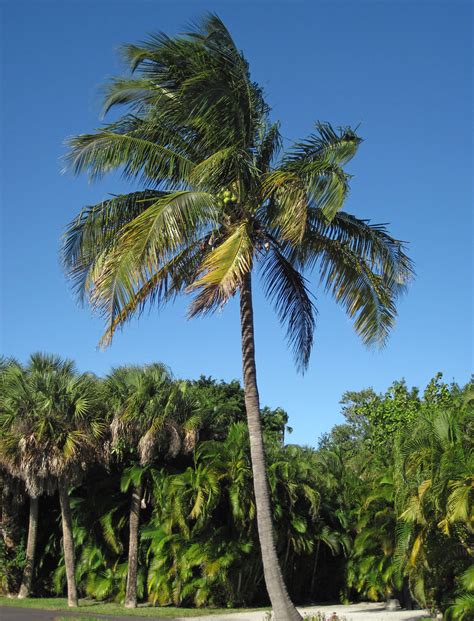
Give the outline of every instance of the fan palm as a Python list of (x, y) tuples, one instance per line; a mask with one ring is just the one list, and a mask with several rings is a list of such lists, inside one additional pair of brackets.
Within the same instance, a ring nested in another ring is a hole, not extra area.
[(148, 303), (160, 306), (182, 292), (195, 294), (188, 313), (192, 317), (219, 309), (236, 294), (240, 295), (243, 372), (259, 532), (267, 590), (277, 619), (299, 619), (299, 615), (288, 597), (276, 555), (266, 474), (256, 374), (251, 274), (259, 267), (265, 292), (285, 327), (299, 369), (308, 366), (315, 324), (315, 308), (303, 271), (317, 267), (324, 286), (355, 320), (355, 328), (366, 344), (383, 343), (396, 317), (396, 301), (411, 273), (411, 266), (400, 242), (389, 236), (385, 228), (340, 212), (349, 189), (349, 176), (342, 167), (354, 156), (361, 141), (351, 128), (334, 129), (328, 124), (318, 124), (314, 133), (282, 155), (278, 123), (272, 123), (261, 89), (250, 78), (248, 64), (220, 19), (213, 14), (183, 37), (152, 36), (142, 44), (125, 46), (124, 54), (134, 75), (112, 80), (106, 90), (104, 109), (126, 104), (130, 112), (92, 134), (79, 135), (69, 141), (68, 167), (76, 173), (87, 171), (93, 179), (120, 168), (127, 179), (139, 180), (146, 189), (118, 196), (84, 209), (68, 226), (63, 247), (64, 264), (79, 296), (104, 315), (108, 324), (101, 344), (108, 344), (117, 328), (127, 322)]
[[(27, 371), (16, 362), (12, 361), (7, 364), (2, 364), (2, 377), (0, 410), (1, 422), (0, 461), (9, 474), (19, 478), (21, 475), (18, 462), (19, 454), (15, 454), (11, 448), (6, 445), (8, 436), (16, 420), (27, 412), (31, 412), (34, 406), (34, 394), (27, 382)], [(29, 492), (29, 513), (27, 543), (25, 553), (25, 562), (21, 584), (18, 594), (18, 598), (22, 599), (30, 596), (35, 568), (37, 541), (39, 502), (38, 492)], [(36, 368), (32, 363), (30, 370), (34, 372)]]
[(143, 486), (148, 464), (159, 455), (176, 455), (183, 447), (188, 449), (193, 445), (195, 427), (197, 419), (193, 412), (192, 403), (187, 396), (185, 384), (173, 381), (169, 371), (164, 365), (155, 364), (143, 367), (122, 367), (115, 370), (106, 380), (106, 386), (114, 416), (112, 424), (112, 448), (119, 453), (129, 451), (138, 453), (139, 463), (132, 466), (125, 471), (121, 481), (122, 492), (132, 488), (132, 500), (130, 510), (128, 568), (125, 607), (135, 608), (137, 604), (138, 536), (139, 531), (140, 509), (143, 498)]
[[(13, 464), (9, 459), (8, 463), (0, 454), (0, 461), (3, 467), (0, 473), (2, 490), (1, 521), (1, 529), (6, 548), (13, 548), (15, 544), (13, 534), (15, 530), (15, 522), (13, 510), (12, 488), (16, 487), (18, 479), (16, 470)], [(34, 570), (36, 549), (38, 510), (39, 498), (30, 496), (29, 511), (29, 524), (27, 540), (27, 546), (25, 552), (25, 564), (21, 583), (18, 595), (19, 598), (25, 598), (30, 594)], [(0, 409), (12, 395), (8, 394), (9, 382), (6, 381), (9, 375), (8, 370), (14, 367), (21, 373), (21, 366), (14, 360), (0, 357)], [(2, 420), (0, 431), (2, 437), (7, 429)]]
[(0, 459), (10, 472), (23, 479), (31, 499), (27, 562), (25, 570), (24, 588), (20, 595), (25, 596), (31, 588), (38, 515), (38, 496), (44, 492), (51, 493), (58, 490), (61, 509), (64, 553), (68, 590), (68, 605), (77, 606), (77, 593), (74, 574), (74, 546), (68, 488), (80, 479), (86, 467), (98, 456), (100, 439), (104, 430), (96, 382), (90, 374), (77, 375), (73, 363), (54, 356), (33, 354), (25, 370), (15, 364), (5, 372), (0, 414), (2, 433), (0, 441)]

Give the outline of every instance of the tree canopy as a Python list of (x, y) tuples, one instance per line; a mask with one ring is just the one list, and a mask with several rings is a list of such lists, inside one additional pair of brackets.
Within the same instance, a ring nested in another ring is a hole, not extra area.
[[(472, 563), (473, 504), (473, 385), (446, 384), (438, 373), (422, 392), (398, 380), (381, 395), (370, 389), (344, 394), (341, 403), (346, 422), (322, 437), (317, 448), (283, 443), (287, 417), (280, 409), (262, 408), (272, 509), (277, 538), (277, 550), (290, 594), (298, 602), (398, 598), (407, 607), (418, 605), (446, 610), (447, 618), (467, 620), (472, 612), (472, 582), (469, 577)], [(193, 451), (161, 457), (156, 451), (147, 462), (138, 541), (137, 597), (159, 605), (214, 606), (256, 605), (267, 602), (258, 547), (248, 439), (241, 386), (237, 381), (226, 383), (205, 377), (185, 383), (194, 404), (205, 412)], [(140, 482), (135, 471), (139, 454), (124, 450), (111, 461), (88, 464), (84, 478), (73, 483), (70, 497), (76, 554), (76, 573), (79, 595), (124, 601), (127, 574), (128, 524), (132, 489)], [(19, 478), (15, 503), (5, 477), (1, 480), (7, 503), (2, 505), (1, 582), (5, 591), (18, 588), (24, 557), (26, 522), (25, 488)], [(65, 587), (65, 564), (59, 536), (59, 505), (54, 495), (47, 515), (39, 511), (38, 561), (32, 588), (37, 595), (61, 594)], [(107, 380), (88, 376), (105, 395)], [(108, 413), (99, 405), (100, 416), (113, 420), (113, 407)], [(12, 530), (11, 509), (15, 512), (17, 525)], [(181, 382), (166, 374), (160, 380)], [(2, 439), (7, 419), (2, 417)]]

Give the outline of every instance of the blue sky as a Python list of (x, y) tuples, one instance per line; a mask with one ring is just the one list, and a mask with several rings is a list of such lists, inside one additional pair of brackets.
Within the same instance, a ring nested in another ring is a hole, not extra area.
[(226, 379), (241, 377), (238, 310), (235, 300), (221, 313), (209, 319), (185, 320), (185, 299), (158, 314), (153, 311), (127, 327), (105, 352), (95, 349), (102, 328), (101, 320), (77, 305), (61, 271), (58, 258), (59, 238), (66, 223), (84, 206), (128, 187), (115, 177), (90, 186), (86, 178), (60, 174), (64, 138), (100, 125), (100, 85), (109, 77), (124, 71), (117, 52), (120, 43), (138, 41), (151, 31), (177, 32), (208, 9), (219, 13), (251, 63), (252, 76), (262, 85), (286, 139), (302, 138), (311, 131), (315, 120), (329, 121), (335, 125), (359, 124), (364, 141), (349, 170), (354, 175), (347, 211), (376, 222), (388, 222), (393, 235), (410, 242), (409, 252), (416, 265), (417, 277), (407, 297), (401, 301), (399, 323), (383, 352), (365, 350), (342, 311), (314, 285), (320, 313), (311, 368), (302, 378), (296, 372), (273, 312), (258, 292), (256, 296), (257, 361), (262, 404), (287, 408), (294, 431), (292, 441), (311, 444), (341, 418), (338, 401), (344, 391), (372, 386), (379, 391), (403, 376), (409, 384), (424, 385), (436, 371), (443, 371), (447, 380), (467, 381), (472, 368), (472, 265), (472, 2), (385, 1), (371, 2), (265, 1), (102, 1), (0, 2), (2, 33), (1, 185), (3, 211), (1, 245), (1, 352), (25, 360), (32, 351), (43, 350), (74, 358), (80, 369), (104, 374), (114, 365), (160, 360), (168, 363), (178, 377), (197, 377), (200, 373)]

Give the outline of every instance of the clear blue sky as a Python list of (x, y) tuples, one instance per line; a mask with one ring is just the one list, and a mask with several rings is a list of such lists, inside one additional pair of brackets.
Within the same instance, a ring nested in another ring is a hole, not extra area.
[(294, 430), (293, 441), (313, 444), (321, 433), (341, 420), (338, 403), (343, 391), (371, 386), (381, 391), (395, 379), (405, 377), (409, 384), (422, 385), (440, 369), (448, 380), (467, 381), (472, 367), (472, 134), (472, 2), (383, 1), (373, 2), (264, 1), (139, 1), (2, 1), (1, 8), (3, 68), (1, 125), (2, 249), (1, 352), (25, 360), (35, 349), (53, 352), (76, 359), (80, 369), (104, 374), (114, 365), (160, 360), (169, 364), (177, 376), (194, 378), (202, 373), (226, 380), (241, 376), (238, 315), (235, 301), (213, 319), (186, 321), (184, 300), (158, 314), (154, 311), (133, 322), (104, 353), (96, 350), (102, 322), (77, 305), (62, 274), (58, 259), (59, 238), (66, 223), (84, 206), (127, 188), (114, 177), (92, 186), (83, 178), (60, 175), (64, 138), (99, 126), (100, 84), (123, 69), (116, 51), (121, 42), (134, 42), (159, 29), (171, 34), (182, 30), (187, 21), (209, 10), (219, 12), (250, 62), (253, 76), (264, 88), (275, 118), (281, 119), (283, 135), (291, 140), (306, 136), (316, 119), (339, 125), (358, 124), (365, 140), (349, 171), (355, 175), (346, 210), (376, 222), (389, 222), (393, 235), (410, 242), (410, 253), (416, 264), (417, 279), (401, 303), (399, 322), (384, 352), (367, 351), (356, 338), (342, 310), (316, 289), (320, 314), (315, 347), (309, 372), (303, 377), (297, 375), (272, 311), (258, 294), (256, 301), (257, 358), (262, 403), (287, 408)]

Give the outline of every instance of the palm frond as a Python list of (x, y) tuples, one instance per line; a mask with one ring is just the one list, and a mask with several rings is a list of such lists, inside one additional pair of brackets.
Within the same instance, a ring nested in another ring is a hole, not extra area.
[[(144, 208), (110, 236), (108, 232), (99, 239), (103, 244), (92, 243), (87, 234), (87, 220), (71, 227), (65, 252), (77, 288), (106, 319), (108, 326), (107, 335), (111, 337), (117, 325), (124, 322), (144, 302), (145, 294), (153, 294), (154, 301), (165, 299), (170, 289), (175, 293), (184, 285), (197, 251), (195, 236), (206, 227), (213, 217), (212, 197), (208, 193), (182, 192), (154, 195), (154, 200), (131, 198), (132, 207), (136, 209), (136, 202), (144, 201)], [(119, 225), (125, 218), (119, 216), (119, 223), (113, 222), (112, 227)], [(124, 199), (127, 206), (130, 199)]]
[(304, 278), (273, 244), (270, 251), (266, 258), (262, 273), (263, 283), (267, 297), (274, 303), (275, 309), (280, 320), (287, 328), (287, 337), (289, 344), (293, 351), (298, 367), (304, 370), (308, 365), (313, 342), (316, 310)]
[[(344, 214), (338, 221), (338, 215), (331, 225), (322, 224), (322, 215), (313, 222), (312, 230), (307, 230), (302, 248), (291, 251), (290, 257), (310, 269), (317, 265), (320, 273), (320, 280), (338, 303), (342, 304), (349, 316), (354, 319), (355, 328), (365, 344), (384, 344), (396, 319), (396, 301), (405, 292), (407, 284), (412, 276), (412, 264), (403, 251), (403, 245), (387, 235), (384, 229), (378, 226), (372, 227)], [(349, 221), (349, 227), (358, 228), (358, 236), (351, 237), (345, 227)], [(339, 229), (339, 220), (343, 225)]]
[(145, 190), (124, 195), (115, 196), (98, 204), (84, 208), (68, 225), (63, 236), (61, 252), (62, 263), (73, 284), (74, 289), (81, 301), (84, 301), (91, 285), (90, 275), (97, 259), (105, 250), (111, 248), (124, 227), (163, 195), (161, 191)]
[(190, 317), (209, 312), (223, 305), (236, 293), (244, 277), (251, 270), (254, 247), (245, 221), (206, 256), (199, 269), (201, 276), (189, 287), (190, 291), (201, 289), (192, 302), (189, 312)]
[[(342, 168), (354, 155), (361, 140), (350, 128), (343, 128), (337, 132), (328, 124), (317, 124), (318, 133), (310, 136), (306, 141), (295, 144), (276, 169), (268, 174), (264, 182), (264, 193), (267, 198), (273, 197), (282, 206), (276, 211), (275, 225), (279, 225), (282, 217), (288, 219), (287, 211), (292, 208), (292, 202), (299, 206), (299, 212), (294, 213), (301, 227), (306, 224), (307, 215), (301, 220), (303, 205), (308, 209), (312, 207), (320, 210), (328, 222), (341, 210), (349, 189), (349, 176)], [(290, 197), (296, 193), (298, 197), (296, 201)]]
[(148, 126), (135, 128), (139, 121), (134, 121), (131, 129), (129, 119), (106, 126), (94, 134), (85, 134), (71, 138), (68, 142), (69, 151), (65, 159), (67, 169), (71, 169), (75, 175), (87, 171), (92, 180), (99, 178), (110, 172), (121, 168), (126, 178), (137, 179), (147, 182), (156, 186), (166, 181), (174, 186), (179, 187), (188, 179), (194, 165), (192, 161), (177, 150), (168, 146), (169, 135), (163, 143), (156, 142), (156, 135), (149, 136)]
[(109, 318), (108, 326), (100, 341), (99, 346), (106, 347), (110, 344), (117, 329), (129, 321), (137, 314), (143, 312), (146, 306), (150, 308), (154, 306), (158, 307), (175, 297), (193, 282), (193, 278), (201, 261), (202, 253), (201, 246), (207, 244), (207, 239), (198, 241), (179, 252), (148, 279), (137, 288), (132, 291), (126, 301), (119, 308), (117, 307), (113, 317)]

